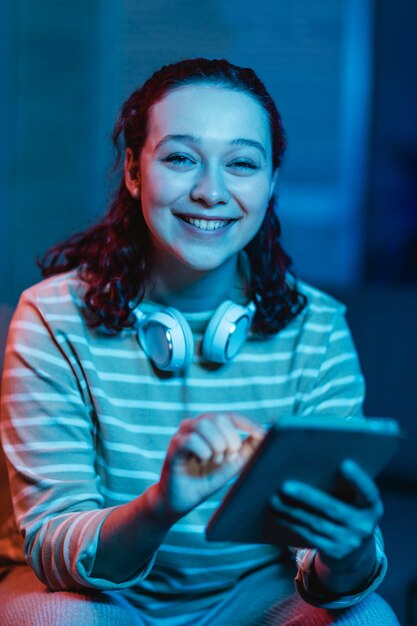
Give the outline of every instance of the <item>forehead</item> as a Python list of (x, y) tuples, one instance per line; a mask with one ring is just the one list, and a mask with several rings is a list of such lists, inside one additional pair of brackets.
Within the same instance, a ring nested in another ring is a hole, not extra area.
[(270, 132), (267, 114), (261, 105), (252, 97), (244, 92), (211, 85), (189, 85), (171, 91), (151, 108), (148, 129), (148, 138), (152, 143), (157, 142), (164, 136), (168, 134), (188, 134), (209, 140), (229, 141), (237, 137), (243, 137), (260, 141), (267, 147), (270, 143)]

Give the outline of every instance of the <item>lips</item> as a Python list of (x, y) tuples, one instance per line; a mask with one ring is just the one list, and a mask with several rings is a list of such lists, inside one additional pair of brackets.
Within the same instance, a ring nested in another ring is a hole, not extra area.
[(201, 218), (203, 217), (181, 214), (174, 215), (190, 227), (201, 232), (208, 232), (212, 233), (223, 229), (230, 225), (232, 222), (236, 221), (236, 218), (224, 218), (213, 216), (207, 217)]
[(229, 224), (231, 220), (214, 220), (198, 219), (186, 217), (181, 217), (180, 219), (193, 226), (201, 230), (208, 231), (214, 231), (223, 228)]

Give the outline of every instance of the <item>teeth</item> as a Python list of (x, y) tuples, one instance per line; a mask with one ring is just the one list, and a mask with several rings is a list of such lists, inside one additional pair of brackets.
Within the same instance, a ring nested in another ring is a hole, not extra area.
[(213, 231), (223, 227), (227, 225), (230, 220), (214, 220), (196, 219), (188, 217), (182, 217), (182, 219), (187, 222), (200, 229), (205, 230)]

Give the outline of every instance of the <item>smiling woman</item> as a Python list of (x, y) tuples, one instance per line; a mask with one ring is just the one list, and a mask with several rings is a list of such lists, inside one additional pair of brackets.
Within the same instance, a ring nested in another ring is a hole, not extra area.
[[(210, 282), (206, 282), (198, 302), (201, 311), (214, 309), (225, 297), (231, 281), (236, 274), (238, 252), (246, 247), (260, 229), (269, 203), (273, 194), (276, 177), (272, 163), (272, 149), (268, 118), (262, 106), (252, 96), (220, 86), (202, 85), (190, 85), (171, 92), (153, 106), (149, 116), (147, 138), (139, 156), (131, 148), (127, 149), (125, 183), (132, 196), (140, 199), (144, 219), (151, 235), (152, 250), (159, 263), (154, 276), (156, 284), (151, 296), (167, 300), (175, 298), (175, 292), (181, 291), (181, 305), (190, 312), (195, 306), (195, 301), (186, 306), (187, 286), (195, 284), (198, 272), (210, 272)], [(174, 284), (168, 279), (172, 272), (177, 276)], [(219, 283), (224, 285), (224, 293), (215, 288)]]
[(124, 103), (112, 137), (124, 161), (119, 188), (107, 215), (96, 225), (49, 250), (40, 265), (47, 279), (25, 291), (10, 326), (2, 386), (2, 441), (8, 464), (16, 521), (23, 536), (25, 565), (14, 563), (0, 572), (0, 622), (6, 626), (57, 624), (235, 625), (268, 624), (398, 624), (390, 609), (374, 592), (387, 570), (378, 521), (383, 509), (378, 490), (371, 478), (354, 463), (341, 465), (342, 500), (300, 484), (288, 499), (288, 483), (271, 503), (271, 513), (288, 524), (297, 537), (297, 561), (277, 541), (259, 545), (207, 542), (204, 529), (211, 514), (264, 435), (265, 425), (283, 415), (327, 414), (345, 420), (362, 415), (363, 379), (341, 303), (296, 279), (281, 244), (274, 194), (285, 143), (281, 119), (272, 99), (254, 72), (222, 60), (193, 59), (162, 67)]
[[(113, 134), (114, 143), (119, 155), (115, 166), (124, 152), (125, 173), (109, 212), (99, 224), (50, 249), (40, 264), (45, 277), (74, 269), (87, 286), (85, 301), (92, 325), (103, 325), (111, 332), (131, 326), (135, 319), (132, 310), (152, 288), (166, 289), (161, 283), (164, 276), (171, 275), (170, 281), (175, 287), (175, 304), (186, 311), (210, 309), (210, 303), (199, 300), (204, 296), (221, 302), (230, 282), (237, 279), (236, 253), (224, 251), (225, 263), (219, 265), (219, 272), (207, 272), (197, 266), (205, 259), (210, 262), (211, 246), (204, 243), (202, 229), (179, 227), (183, 209), (171, 204), (184, 186), (182, 168), (190, 196), (187, 204), (188, 218), (228, 217), (241, 222), (236, 230), (241, 231), (260, 218), (239, 205), (239, 200), (264, 211), (263, 221), (245, 247), (251, 267), (246, 286), (248, 296), (257, 302), (253, 329), (264, 335), (273, 334), (290, 322), (304, 306), (306, 296), (298, 289), (295, 281), (287, 280), (291, 261), (280, 245), (280, 224), (276, 213), (274, 192), (276, 177), (286, 146), (281, 118), (273, 100), (253, 70), (235, 66), (227, 62), (199, 59), (185, 61), (161, 68), (130, 96), (123, 106)], [(153, 228), (160, 224), (163, 205), (167, 208), (165, 226), (173, 236), (189, 234), (190, 248), (196, 267), (174, 263), (176, 244), (172, 239), (161, 246)], [(139, 176), (146, 150), (150, 178)], [(158, 210), (154, 222), (147, 212), (148, 203), (154, 203)], [(229, 202), (215, 196), (239, 191)], [(170, 104), (176, 106), (175, 115), (170, 112)], [(199, 153), (205, 139), (205, 155)], [(263, 206), (257, 196), (263, 192)], [(227, 231), (235, 231), (233, 221)], [(239, 148), (249, 150), (244, 156)], [(236, 124), (236, 115), (243, 126)], [(217, 293), (222, 284), (224, 293)], [(233, 150), (239, 151), (233, 159)], [(218, 254), (219, 246), (212, 253)]]

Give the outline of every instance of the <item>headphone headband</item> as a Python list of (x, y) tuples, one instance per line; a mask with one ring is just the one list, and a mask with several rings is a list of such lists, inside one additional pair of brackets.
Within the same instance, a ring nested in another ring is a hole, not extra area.
[[(136, 309), (134, 313), (138, 322), (137, 327), (139, 344), (155, 366), (164, 371), (176, 371), (183, 368), (187, 368), (191, 363), (194, 355), (194, 341), (191, 329), (184, 315), (175, 308), (168, 307), (147, 315)], [(246, 307), (230, 300), (226, 300), (215, 311), (208, 324), (203, 337), (202, 348), (202, 354), (207, 360), (218, 363), (226, 363), (232, 360), (241, 349), (248, 335), (256, 309), (255, 304), (251, 301)]]

